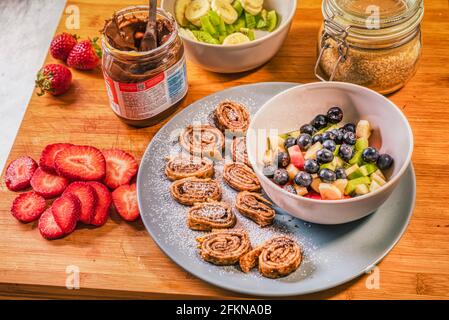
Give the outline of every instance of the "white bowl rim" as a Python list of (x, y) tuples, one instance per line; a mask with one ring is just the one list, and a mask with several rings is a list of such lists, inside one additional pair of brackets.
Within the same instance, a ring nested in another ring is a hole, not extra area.
[(291, 91), (296, 90), (301, 87), (316, 87), (314, 88), (326, 87), (330, 84), (338, 88), (352, 88), (373, 93), (381, 98), (395, 110), (404, 122), (410, 139), (410, 147), (406, 158), (402, 166), (396, 175), (380, 188), (374, 191), (364, 195), (340, 200), (326, 200), (309, 198), (293, 194), (276, 185), (261, 172), (260, 171), (258, 165), (254, 160), (252, 154), (248, 153), (248, 159), (254, 169), (262, 179), (269, 183), (272, 183), (283, 194), (292, 199), (300, 199), (310, 203), (331, 204), (344, 204), (362, 201), (372, 197), (381, 192), (385, 191), (388, 187), (392, 185), (401, 178), (411, 162), (414, 144), (413, 132), (407, 119), (398, 106), (389, 99), (375, 91), (362, 86), (350, 83), (333, 81), (334, 82), (315, 82), (299, 85), (286, 90), (276, 95), (267, 101), (256, 113), (251, 122), (246, 135), (246, 140), (250, 142), (249, 133), (252, 128), (253, 121), (260, 115), (267, 106), (269, 104), (280, 96), (286, 94)]
[[(207, 47), (222, 48), (228, 50), (235, 48), (240, 48), (240, 49), (253, 47), (262, 42), (276, 35), (282, 31), (288, 26), (289, 26), (294, 17), (296, 13), (297, 5), (298, 0), (291, 0), (294, 5), (294, 9), (289, 15), (287, 19), (282, 19), (280, 25), (272, 32), (262, 37), (249, 42), (235, 45), (210, 44), (198, 41), (194, 41), (183, 36), (179, 34), (182, 40), (192, 44), (198, 44)], [(165, 10), (164, 4), (168, 0), (161, 0), (161, 4), (160, 7)], [(167, 11), (170, 14), (174, 16), (173, 14)], [(181, 28), (181, 26), (178, 27)]]

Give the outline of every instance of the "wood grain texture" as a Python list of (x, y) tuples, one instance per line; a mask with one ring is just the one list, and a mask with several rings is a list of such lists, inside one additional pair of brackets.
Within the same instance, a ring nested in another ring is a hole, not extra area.
[[(10, 205), (16, 194), (7, 191), (2, 176), (0, 188), (0, 297), (65, 298), (177, 298), (222, 298), (243, 297), (220, 289), (195, 278), (177, 266), (159, 250), (147, 233), (141, 222), (125, 223), (114, 214), (105, 226), (97, 229), (82, 228), (60, 241), (46, 241), (40, 236), (35, 224), (22, 225), (10, 216)], [(401, 90), (390, 97), (403, 111), (411, 123), (415, 139), (414, 163), (417, 179), (417, 203), (410, 226), (400, 242), (380, 264), (380, 289), (368, 289), (365, 284), (366, 275), (339, 287), (323, 292), (298, 298), (373, 299), (449, 299), (449, 176), (446, 169), (449, 162), (448, 145), (449, 129), (449, 52), (446, 45), (449, 34), (449, 13), (447, 0), (426, 1), (426, 11), (423, 27), (424, 49), (419, 69), (415, 77)], [(97, 70), (92, 72), (73, 71), (74, 81), (72, 89), (60, 98), (34, 96), (29, 105), (9, 159), (26, 154), (38, 159), (41, 150), (46, 144), (63, 141), (79, 144), (91, 144), (101, 148), (119, 147), (140, 157), (153, 135), (167, 120), (157, 126), (143, 129), (134, 129), (123, 124), (110, 112), (101, 71)], [(269, 63), (254, 71), (235, 75), (220, 75), (205, 71), (193, 64), (188, 63), (189, 93), (181, 108), (211, 93), (236, 85), (266, 81), (288, 81), (305, 83), (314, 81), (315, 44), (321, 20), (320, 1), (301, 0), (288, 39), (280, 51)], [(83, 37), (97, 35), (103, 23), (116, 9), (145, 1), (78, 0), (67, 3), (79, 5), (81, 12), (81, 30), (76, 32)], [(65, 290), (66, 268), (69, 264), (79, 266), (81, 273), (81, 290)], [(65, 31), (65, 16), (63, 15), (57, 32)]]

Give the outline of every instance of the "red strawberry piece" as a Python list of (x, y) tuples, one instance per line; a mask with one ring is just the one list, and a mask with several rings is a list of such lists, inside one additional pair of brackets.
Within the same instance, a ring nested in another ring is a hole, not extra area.
[(66, 188), (68, 184), (68, 180), (63, 177), (51, 174), (44, 171), (39, 167), (35, 172), (31, 180), (31, 185), (34, 191), (39, 195), (45, 198), (53, 198), (61, 195)]
[(304, 195), (304, 197), (317, 200), (322, 200), (321, 195), (319, 193), (313, 192), (309, 192), (308, 194)]
[(111, 194), (107, 187), (101, 183), (92, 181), (87, 183), (94, 188), (96, 192), (98, 200), (93, 219), (91, 220), (91, 224), (96, 226), (100, 226), (104, 224), (107, 220), (109, 216), (109, 211), (112, 201)]
[(80, 180), (84, 181), (101, 180), (105, 177), (105, 160), (103, 154), (97, 148), (89, 146), (71, 146), (62, 150), (56, 155), (55, 162), (56, 169), (59, 174), (71, 180)]
[(20, 221), (26, 223), (31, 222), (37, 220), (44, 211), (46, 207), (46, 203), (45, 199), (34, 192), (21, 193), (14, 201), (12, 205), (11, 210), (12, 215)]
[(51, 208), (52, 213), (57, 224), (61, 229), (65, 235), (69, 234), (74, 231), (81, 212), (81, 206), (80, 202), (76, 196), (69, 193), (55, 200), (52, 205)]
[(102, 152), (105, 158), (106, 162), (106, 174), (104, 182), (109, 188), (114, 189), (120, 186), (125, 184), (129, 184), (131, 180), (136, 174), (138, 169), (138, 165), (134, 157), (128, 153), (124, 151), (117, 149), (109, 149)]
[(58, 153), (64, 149), (70, 146), (72, 146), (72, 144), (66, 143), (54, 143), (56, 144), (51, 144), (46, 146), (42, 152), (40, 157), (39, 166), (45, 171), (49, 173), (56, 174), (57, 174), (55, 166), (55, 158)]
[(91, 70), (95, 68), (99, 65), (101, 56), (102, 55), (100, 46), (95, 42), (99, 39), (96, 37), (91, 40), (84, 40), (75, 45), (71, 51), (67, 59), (67, 66), (82, 70)]
[(38, 73), (35, 83), (36, 88), (40, 88), (40, 90), (37, 94), (40, 96), (44, 95), (46, 91), (47, 92), (55, 96), (60, 95), (66, 92), (70, 87), (72, 79), (72, 75), (70, 70), (66, 67), (62, 65), (58, 64), (48, 64), (41, 69)]
[(73, 48), (77, 43), (77, 36), (75, 35), (69, 34), (64, 32), (64, 33), (59, 34), (54, 37), (50, 45), (50, 52), (53, 58), (65, 61), (69, 55), (69, 54)]
[(22, 156), (11, 162), (8, 166), (6, 170), (5, 177), (5, 182), (8, 189), (12, 191), (20, 191), (25, 189), (30, 186), (30, 181), (34, 173), (38, 167), (37, 163), (31, 158), (27, 156)]
[(90, 224), (91, 221), (94, 215), (98, 199), (95, 189), (87, 183), (78, 181), (79, 182), (74, 182), (70, 184), (64, 192), (63, 195), (69, 194), (73, 194), (79, 199), (81, 206), (81, 210), (79, 220), (86, 224)]
[(140, 215), (137, 200), (136, 187), (136, 183), (131, 185), (123, 185), (114, 190), (112, 194), (112, 199), (115, 207), (122, 218), (127, 221), (135, 221)]
[(42, 236), (47, 239), (55, 239), (60, 238), (65, 235), (63, 231), (60, 227), (56, 222), (51, 208), (49, 208), (40, 216), (38, 224), (38, 228)]

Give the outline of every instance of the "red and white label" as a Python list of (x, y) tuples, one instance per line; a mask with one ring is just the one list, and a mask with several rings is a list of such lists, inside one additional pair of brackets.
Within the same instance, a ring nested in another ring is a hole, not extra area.
[(185, 56), (177, 63), (167, 70), (143, 82), (137, 83), (123, 83), (115, 81), (104, 72), (106, 87), (112, 109), (121, 117), (131, 120), (141, 120), (153, 117), (162, 112), (181, 100), (187, 92), (188, 86), (187, 82)]

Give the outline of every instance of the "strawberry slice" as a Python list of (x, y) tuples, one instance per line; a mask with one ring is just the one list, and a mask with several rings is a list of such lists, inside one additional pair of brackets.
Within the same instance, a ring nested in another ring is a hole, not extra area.
[(49, 208), (40, 216), (38, 224), (38, 228), (42, 236), (47, 239), (55, 239), (60, 238), (65, 235), (63, 231), (56, 222), (51, 208)]
[(309, 192), (308, 194), (304, 195), (304, 197), (317, 200), (322, 200), (321, 195), (319, 193), (313, 192)]
[(80, 215), (81, 207), (80, 202), (76, 196), (70, 193), (55, 200), (52, 205), (51, 209), (54, 219), (65, 235), (69, 234), (74, 231), (75, 228)]
[(14, 201), (11, 208), (11, 212), (14, 217), (20, 221), (26, 223), (31, 222), (37, 220), (40, 216), (45, 210), (46, 206), (46, 202), (44, 198), (34, 192), (21, 193)]
[(5, 182), (8, 189), (12, 191), (20, 191), (25, 189), (30, 186), (30, 181), (34, 173), (38, 167), (37, 163), (31, 158), (27, 156), (22, 156), (11, 162), (8, 166), (6, 170), (5, 177)]
[(111, 194), (107, 187), (101, 183), (92, 181), (87, 183), (94, 188), (98, 199), (97, 204), (94, 215), (91, 221), (91, 225), (99, 226), (103, 225), (107, 220), (109, 216), (109, 211), (112, 201)]
[(56, 169), (59, 174), (71, 180), (94, 181), (103, 179), (105, 175), (105, 160), (103, 154), (97, 148), (89, 146), (71, 146), (62, 150), (56, 155), (55, 162)]
[(129, 184), (131, 180), (136, 174), (138, 169), (138, 165), (134, 157), (128, 153), (124, 151), (117, 149), (109, 149), (102, 152), (105, 158), (106, 162), (106, 174), (104, 182), (109, 188), (114, 189), (120, 186), (125, 184)]
[(70, 184), (64, 192), (63, 195), (72, 194), (76, 196), (80, 202), (81, 206), (81, 210), (79, 220), (86, 224), (90, 224), (91, 221), (94, 215), (98, 199), (95, 189), (86, 182), (77, 181), (79, 182), (74, 182)]
[(55, 164), (55, 158), (58, 153), (64, 149), (74, 145), (67, 143), (54, 143), (56, 144), (51, 144), (46, 146), (43, 150), (40, 157), (39, 166), (45, 171), (49, 173), (56, 174), (57, 174)]
[(136, 184), (132, 184), (130, 185), (123, 185), (117, 188), (112, 194), (112, 199), (115, 207), (122, 218), (127, 221), (135, 221), (140, 215), (137, 200), (136, 188)]
[(68, 184), (68, 180), (62, 177), (48, 173), (44, 171), (40, 168), (35, 171), (31, 181), (31, 185), (34, 191), (39, 195), (45, 198), (53, 198), (61, 195), (66, 188)]

